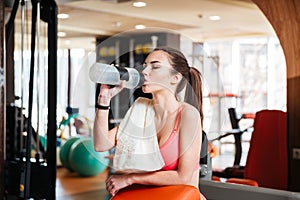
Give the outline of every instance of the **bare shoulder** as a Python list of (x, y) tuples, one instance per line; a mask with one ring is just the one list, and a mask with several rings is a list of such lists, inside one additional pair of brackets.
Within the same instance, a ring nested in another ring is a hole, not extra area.
[(193, 106), (187, 103), (183, 103), (182, 107), (182, 111), (180, 127), (180, 132), (184, 134), (181, 134), (182, 137), (188, 139), (188, 140), (192, 139), (196, 138), (194, 137), (200, 135), (198, 134), (201, 129), (201, 125), (200, 114), (198, 110)]
[(187, 103), (183, 102), (182, 105), (182, 116), (183, 118), (187, 118), (200, 119), (200, 114), (198, 110), (193, 106)]

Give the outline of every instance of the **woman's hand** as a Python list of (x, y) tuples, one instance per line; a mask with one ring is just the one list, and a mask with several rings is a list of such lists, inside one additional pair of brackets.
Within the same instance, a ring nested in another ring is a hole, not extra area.
[(100, 105), (105, 106), (109, 106), (111, 98), (120, 92), (124, 87), (124, 83), (122, 80), (121, 83), (119, 86), (114, 87), (110, 87), (110, 86), (105, 84), (101, 84), (100, 91), (97, 102)]
[(119, 190), (128, 186), (131, 185), (130, 180), (130, 174), (125, 174), (123, 175), (113, 175), (108, 178), (106, 182), (106, 190), (113, 196), (117, 195), (116, 194)]

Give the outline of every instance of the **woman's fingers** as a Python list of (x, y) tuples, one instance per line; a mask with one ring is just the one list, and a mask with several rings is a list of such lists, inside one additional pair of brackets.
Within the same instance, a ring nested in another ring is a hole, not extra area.
[(108, 178), (106, 182), (106, 189), (113, 197), (118, 191), (118, 189), (117, 189), (112, 176)]
[(100, 91), (100, 95), (103, 97), (110, 98), (110, 99), (121, 91), (124, 87), (124, 81), (121, 81), (119, 86), (115, 86), (113, 87), (105, 84), (101, 84)]
[(117, 86), (113, 88), (114, 90), (114, 95), (115, 95), (121, 91), (122, 91), (124, 87), (125, 81), (121, 81), (119, 86)]

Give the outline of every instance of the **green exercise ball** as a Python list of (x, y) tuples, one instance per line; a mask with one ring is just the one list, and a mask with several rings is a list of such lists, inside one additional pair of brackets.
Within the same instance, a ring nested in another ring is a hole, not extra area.
[(78, 136), (74, 137), (72, 137), (68, 139), (62, 144), (60, 148), (59, 155), (62, 166), (66, 168), (71, 171), (75, 171), (71, 168), (69, 161), (69, 155), (71, 146), (77, 141), (80, 140), (80, 137)]
[(108, 151), (104, 152), (96, 152), (94, 149), (93, 140), (90, 138), (85, 138), (75, 142), (71, 147), (69, 155), (69, 161), (71, 168), (75, 171), (81, 176), (94, 176), (99, 174), (103, 172), (107, 167), (109, 163), (109, 159), (105, 157), (109, 155)]

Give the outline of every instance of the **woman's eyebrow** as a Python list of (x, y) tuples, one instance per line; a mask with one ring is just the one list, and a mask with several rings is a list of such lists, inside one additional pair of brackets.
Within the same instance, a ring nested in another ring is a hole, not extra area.
[[(160, 61), (151, 61), (150, 64), (160, 63)], [(147, 63), (146, 62), (142, 63), (147, 65)]]

